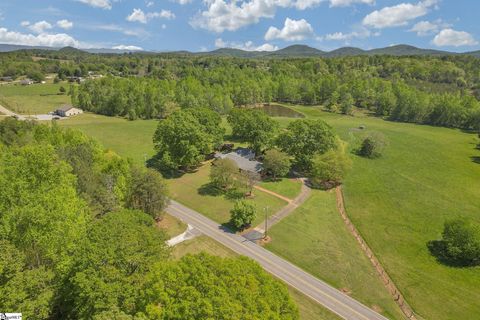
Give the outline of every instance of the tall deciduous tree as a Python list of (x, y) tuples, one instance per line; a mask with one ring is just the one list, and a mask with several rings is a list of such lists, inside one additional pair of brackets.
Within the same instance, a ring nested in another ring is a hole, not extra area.
[(168, 118), (160, 121), (156, 130), (153, 139), (157, 153), (156, 158), (158, 162), (160, 169), (175, 169), (183, 167), (188, 169), (199, 165), (201, 161), (205, 159), (205, 155), (212, 152), (214, 147), (215, 139), (198, 120), (195, 116), (188, 112), (182, 111), (176, 111)]
[(245, 228), (245, 227), (250, 225), (256, 217), (257, 212), (255, 206), (251, 203), (244, 200), (240, 200), (236, 202), (230, 212), (231, 214), (231, 221), (236, 228), (241, 229)]
[(234, 187), (236, 183), (236, 179), (239, 174), (239, 169), (235, 162), (230, 159), (227, 158), (223, 159), (218, 159), (213, 162), (210, 173), (210, 181), (216, 188), (228, 190)]
[(128, 208), (140, 210), (148, 214), (157, 220), (161, 219), (163, 216), (163, 212), (168, 202), (167, 194), (168, 195), (166, 183), (160, 173), (152, 169), (146, 169), (133, 166), (132, 169), (129, 184), (126, 204)]
[(309, 182), (316, 188), (328, 189), (337, 185), (340, 184), (346, 173), (351, 166), (351, 161), (346, 154), (343, 146), (340, 146), (336, 149), (330, 150), (323, 154), (318, 154), (313, 157), (312, 164), (309, 174)]
[(275, 136), (278, 129), (278, 123), (261, 110), (253, 109), (238, 108), (233, 110), (232, 110), (228, 117), (228, 121), (232, 128), (232, 135), (238, 139), (249, 143), (250, 147), (258, 154), (267, 148), (272, 145)]
[(283, 152), (276, 149), (266, 150), (263, 162), (263, 170), (267, 173), (272, 175), (273, 179), (287, 175), (290, 169), (291, 165), (291, 160), (289, 155)]
[(299, 319), (298, 309), (288, 294), (287, 287), (269, 275), (256, 263), (245, 257), (233, 258), (222, 258), (201, 254), (195, 256), (187, 255), (178, 262), (174, 262), (158, 265), (152, 272), (145, 287), (143, 298), (144, 306), (148, 319), (260, 319), (293, 320)]
[(311, 165), (311, 159), (314, 154), (321, 154), (326, 152), (335, 148), (337, 144), (337, 139), (332, 129), (328, 124), (321, 120), (309, 120), (303, 119), (291, 122), (288, 126), (287, 129), (280, 134), (277, 139), (278, 146), (286, 153), (294, 157), (295, 164), (299, 169), (308, 171)]

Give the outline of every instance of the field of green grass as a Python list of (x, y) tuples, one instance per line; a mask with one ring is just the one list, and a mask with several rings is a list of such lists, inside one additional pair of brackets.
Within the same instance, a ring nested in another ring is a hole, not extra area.
[[(193, 239), (177, 244), (172, 250), (172, 256), (174, 259), (178, 259), (187, 254), (196, 254), (201, 252), (205, 252), (214, 255), (224, 257), (235, 257), (236, 253), (210, 238), (202, 235)], [(288, 287), (291, 296), (298, 306), (301, 320), (339, 320), (340, 318), (296, 290), (290, 287)]]
[(344, 188), (347, 213), (400, 289), (409, 303), (419, 315), (427, 319), (472, 319), (480, 316), (480, 267), (470, 268), (456, 268), (441, 264), (431, 255), (427, 247), (427, 241), (440, 239), (444, 221), (456, 217), (471, 217), (480, 223), (480, 164), (474, 161), (480, 154), (476, 147), (480, 142), (476, 135), (452, 129), (392, 122), (366, 117), (353, 117), (329, 114), (312, 107), (293, 107), (309, 116), (322, 118), (335, 128), (341, 137), (353, 144), (360, 125), (364, 125), (367, 131), (380, 131), (388, 138), (389, 144), (382, 158), (371, 160), (362, 158), (352, 154), (353, 168), (344, 181)]
[(45, 114), (56, 109), (60, 106), (67, 103), (71, 103), (70, 97), (66, 94), (59, 95), (59, 90), (62, 85), (68, 92), (69, 87), (69, 83), (61, 83), (57, 84), (34, 84), (29, 86), (13, 85), (14, 84), (0, 86), (0, 104), (14, 112), (21, 114)]
[(154, 148), (152, 138), (157, 126), (157, 120), (147, 120), (129, 121), (122, 118), (110, 117), (94, 114), (87, 113), (64, 120), (58, 122), (61, 126), (78, 129), (98, 140), (107, 148), (111, 149), (124, 157), (131, 158), (136, 164), (142, 164), (154, 154)]
[(296, 180), (284, 178), (277, 181), (264, 181), (259, 184), (259, 186), (268, 190), (272, 191), (281, 195), (288, 198), (293, 199), (299, 194), (301, 189), (302, 183), (300, 180)]
[(347, 229), (337, 210), (334, 192), (329, 192), (314, 190), (309, 199), (289, 216), (270, 229), (269, 233), (272, 240), (266, 247), (273, 252), (300, 266), (305, 270), (357, 299), (366, 305), (382, 313), (390, 319), (403, 319), (402, 314), (376, 274), (369, 261), (363, 254), (356, 242)]
[[(227, 223), (230, 219), (230, 211), (233, 206), (235, 200), (224, 194), (220, 194), (209, 185), (209, 174), (211, 165), (208, 161), (194, 173), (187, 173), (178, 178), (168, 179), (169, 188), (172, 198), (189, 207), (194, 209), (215, 221), (222, 224)], [(273, 214), (288, 203), (274, 196), (258, 190), (253, 190), (254, 197), (247, 201), (251, 201), (255, 204), (258, 213), (256, 220), (251, 224), (254, 226), (262, 222), (264, 218), (263, 208), (269, 206), (269, 214)]]

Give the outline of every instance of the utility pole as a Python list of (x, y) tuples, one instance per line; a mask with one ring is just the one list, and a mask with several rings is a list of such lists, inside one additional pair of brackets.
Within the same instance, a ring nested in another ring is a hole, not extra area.
[(264, 209), (265, 215), (265, 222), (264, 239), (268, 238), (267, 237), (268, 221), (268, 211), (269, 207), (267, 205)]

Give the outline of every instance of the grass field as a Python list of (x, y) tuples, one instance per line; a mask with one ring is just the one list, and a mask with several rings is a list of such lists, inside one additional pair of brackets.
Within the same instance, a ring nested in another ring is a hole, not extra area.
[[(172, 256), (174, 259), (178, 259), (187, 254), (196, 254), (202, 252), (223, 257), (235, 257), (236, 253), (208, 237), (202, 235), (193, 239), (181, 243), (175, 246), (172, 251)], [(296, 290), (290, 287), (288, 287), (291, 296), (298, 306), (301, 320), (339, 320), (340, 318)]]
[(452, 129), (391, 122), (369, 117), (353, 117), (329, 114), (312, 107), (294, 107), (310, 117), (320, 117), (333, 126), (343, 139), (353, 142), (359, 126), (365, 125), (367, 131), (380, 131), (389, 139), (389, 145), (381, 159), (369, 160), (353, 155), (353, 168), (344, 182), (346, 209), (352, 220), (416, 312), (427, 319), (472, 319), (480, 317), (480, 268), (454, 268), (440, 264), (429, 252), (426, 242), (440, 238), (445, 219), (464, 216), (480, 221), (480, 164), (473, 162), (480, 154), (476, 146), (480, 142), (477, 136)]
[[(178, 178), (168, 180), (169, 185), (169, 189), (173, 198), (185, 205), (196, 210), (215, 221), (222, 224), (227, 223), (230, 219), (230, 211), (234, 203), (234, 199), (230, 199), (227, 195), (219, 194), (209, 186), (209, 174), (211, 166), (209, 162), (200, 167), (196, 173), (188, 173)], [(256, 220), (251, 224), (255, 226), (260, 223), (264, 218), (263, 208), (269, 206), (269, 215), (274, 213), (287, 204), (286, 202), (274, 196), (258, 190), (254, 190), (254, 198), (247, 200), (255, 203), (258, 212)]]
[(62, 85), (68, 92), (69, 87), (69, 83), (60, 83), (58, 84), (34, 84), (29, 86), (13, 85), (6, 85), (0, 86), (0, 104), (14, 112), (21, 114), (45, 114), (51, 111), (53, 111), (60, 106), (67, 103), (71, 103), (70, 97), (67, 94), (59, 95), (59, 90)]
[(264, 181), (259, 184), (259, 186), (288, 198), (293, 199), (300, 193), (302, 183), (300, 180), (296, 180), (284, 178), (278, 181)]
[(337, 211), (334, 193), (314, 190), (308, 200), (289, 216), (270, 229), (269, 233), (273, 241), (267, 245), (268, 249), (298, 265), (308, 272), (336, 287), (341, 289), (368, 306), (380, 311), (390, 319), (403, 319), (401, 312), (394, 302), (371, 266), (368, 260), (357, 245), (354, 238), (350, 235)]
[(95, 138), (107, 148), (111, 149), (123, 156), (131, 159), (138, 164), (142, 164), (154, 154), (154, 150), (152, 138), (157, 126), (157, 120), (147, 120), (129, 121), (122, 118), (110, 117), (87, 113), (57, 122), (62, 126), (78, 129)]

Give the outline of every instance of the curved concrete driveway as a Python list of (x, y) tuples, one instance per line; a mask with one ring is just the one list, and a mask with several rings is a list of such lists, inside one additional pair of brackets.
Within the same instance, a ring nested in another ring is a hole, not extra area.
[(239, 254), (249, 257), (262, 265), (264, 269), (299, 291), (338, 315), (344, 319), (351, 320), (384, 320), (388, 319), (350, 297), (285, 260), (247, 239), (232, 232), (197, 212), (182, 205), (172, 200), (166, 211), (173, 216), (191, 225), (203, 233), (224, 245)]

